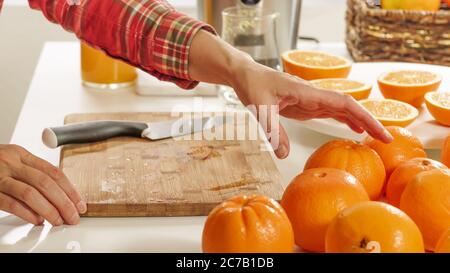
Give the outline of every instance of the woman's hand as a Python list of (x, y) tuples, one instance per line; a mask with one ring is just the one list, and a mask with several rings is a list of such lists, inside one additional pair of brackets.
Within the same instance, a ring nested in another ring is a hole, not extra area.
[[(255, 105), (257, 109), (262, 105), (276, 105), (278, 109), (278, 113), (285, 117), (302, 121), (311, 119), (322, 118), (332, 118), (340, 122), (347, 124), (350, 129), (360, 134), (366, 131), (372, 136), (385, 142), (392, 142), (392, 137), (386, 129), (376, 120), (358, 103), (350, 96), (342, 93), (318, 89), (314, 87), (308, 82), (297, 77), (284, 73), (279, 72), (256, 63), (252, 61), (244, 61), (244, 64), (239, 65), (236, 69), (236, 74), (230, 84), (235, 90), (240, 99), (246, 106), (251, 105)], [(285, 158), (289, 152), (289, 140), (281, 124), (277, 124), (276, 133), (278, 132), (279, 137), (277, 142), (271, 142), (276, 154), (280, 158)], [(268, 120), (262, 123), (268, 125), (263, 128), (273, 136), (274, 134), (270, 121), (270, 113), (262, 117), (258, 117), (261, 123), (261, 118)]]
[(79, 193), (60, 170), (49, 163), (33, 155), (20, 146), (12, 145), (0, 145), (0, 209), (15, 215), (35, 225), (41, 225), (45, 219), (56, 227), (65, 223), (73, 225), (79, 223), (79, 213), (86, 213), (86, 204), (83, 202)]
[[(189, 59), (189, 70), (192, 78), (199, 81), (228, 85), (235, 89), (238, 96), (245, 106), (255, 110), (255, 114), (268, 135), (272, 138), (276, 136), (278, 141), (273, 141), (269, 138), (277, 156), (282, 159), (289, 155), (289, 141), (285, 131), (279, 122), (273, 127), (270, 121), (276, 121), (279, 114), (286, 117), (298, 120), (305, 120), (317, 118), (333, 118), (348, 125), (353, 130), (358, 133), (366, 131), (372, 136), (385, 142), (392, 142), (392, 137), (386, 129), (376, 120), (359, 104), (351, 97), (346, 94), (314, 88), (308, 82), (297, 77), (268, 68), (253, 61), (249, 56), (227, 44), (219, 38), (205, 31), (199, 31), (194, 38), (191, 47)], [(270, 113), (263, 113), (261, 105), (268, 109), (274, 106), (278, 108), (274, 118)]]

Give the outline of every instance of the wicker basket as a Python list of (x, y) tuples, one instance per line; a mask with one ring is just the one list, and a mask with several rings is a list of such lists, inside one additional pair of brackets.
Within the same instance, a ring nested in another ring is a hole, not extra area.
[(393, 61), (414, 62), (436, 64), (450, 66), (450, 9), (447, 7), (437, 12), (392, 10), (386, 10), (379, 8), (378, 1), (366, 0), (347, 0), (347, 28), (346, 43), (349, 51), (355, 61)]

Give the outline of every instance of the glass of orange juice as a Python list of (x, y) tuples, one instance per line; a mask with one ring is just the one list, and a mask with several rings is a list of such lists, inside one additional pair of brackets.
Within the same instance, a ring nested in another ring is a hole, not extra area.
[(94, 88), (111, 90), (133, 86), (136, 83), (137, 73), (135, 68), (119, 60), (113, 59), (102, 52), (89, 46), (82, 42), (81, 45), (81, 72), (83, 85)]

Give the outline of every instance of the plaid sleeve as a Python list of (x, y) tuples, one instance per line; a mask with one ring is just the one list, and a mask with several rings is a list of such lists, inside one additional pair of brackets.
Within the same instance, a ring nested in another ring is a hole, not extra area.
[(201, 22), (174, 10), (172, 6), (164, 0), (29, 0), (30, 7), (41, 10), (50, 21), (57, 23), (67, 30), (75, 33), (77, 37), (92, 46), (103, 51), (111, 57), (118, 58), (151, 74), (161, 80), (173, 82), (183, 89), (191, 89), (199, 83), (192, 80), (189, 75), (189, 50), (194, 36), (201, 28), (216, 34), (213, 28)]

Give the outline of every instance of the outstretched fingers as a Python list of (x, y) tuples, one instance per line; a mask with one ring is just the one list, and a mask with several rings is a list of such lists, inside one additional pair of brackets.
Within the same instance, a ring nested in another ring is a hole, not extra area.
[(349, 96), (348, 96), (345, 102), (345, 109), (348, 117), (356, 121), (360, 127), (366, 131), (369, 135), (386, 143), (390, 143), (393, 139), (392, 135), (388, 132), (382, 124), (377, 120), (361, 105), (355, 100)]

